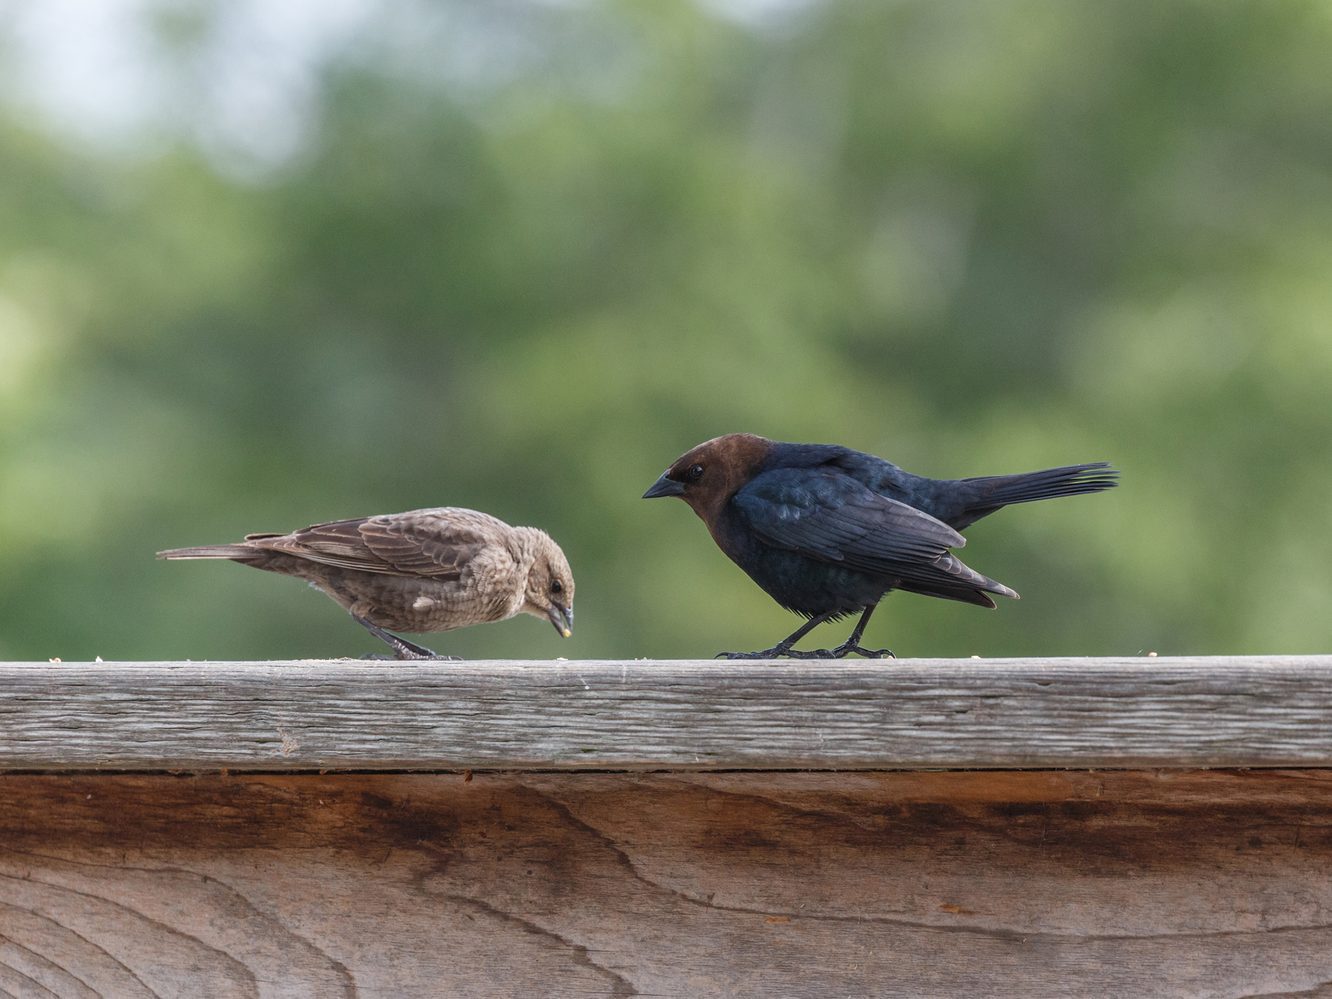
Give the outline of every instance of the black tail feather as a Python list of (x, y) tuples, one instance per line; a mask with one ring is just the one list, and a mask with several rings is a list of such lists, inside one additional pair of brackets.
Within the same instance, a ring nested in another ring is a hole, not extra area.
[(972, 488), (974, 498), (968, 502), (961, 522), (950, 521), (951, 525), (959, 529), (1007, 505), (1018, 503), (1099, 492), (1117, 486), (1119, 472), (1105, 461), (1060, 467), (1024, 474), (978, 477), (959, 480)]

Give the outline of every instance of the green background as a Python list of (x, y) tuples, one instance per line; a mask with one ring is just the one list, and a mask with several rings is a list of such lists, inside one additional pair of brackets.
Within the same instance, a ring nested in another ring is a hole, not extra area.
[[(1114, 493), (1010, 509), (970, 529), (966, 562), (1023, 593), (994, 612), (899, 593), (885, 601), (866, 640), (911, 656), (1328, 652), (1332, 628), (1332, 72), (1332, 10), (1326, 2), (913, 2), (354, 4), (341, 32), (310, 46), (317, 19), (261, 17), (262, 4), (126, 3), (118, 15), (137, 42), (126, 63), (148, 82), (111, 115), (64, 110), (31, 66), (42, 44), (13, 17), (0, 34), (0, 652), (5, 659), (334, 657), (379, 650), (334, 604), (295, 581), (229, 564), (156, 562), (154, 551), (339, 518), (437, 505), (466, 505), (549, 530), (565, 548), (577, 577), (577, 630), (570, 642), (530, 617), (428, 640), (463, 657), (693, 657), (772, 644), (797, 625), (723, 557), (683, 503), (638, 497), (680, 452), (729, 430), (856, 447), (944, 478), (1111, 459), (1125, 476)], [(92, 65), (76, 80), (90, 99), (115, 79)], [(822, 645), (845, 638), (841, 624), (814, 633)]]

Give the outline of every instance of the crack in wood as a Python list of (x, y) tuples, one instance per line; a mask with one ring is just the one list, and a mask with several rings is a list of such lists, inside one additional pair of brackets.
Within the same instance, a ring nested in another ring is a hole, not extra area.
[[(842, 915), (807, 913), (795, 910), (768, 909), (720, 904), (658, 882), (642, 873), (629, 854), (606, 833), (576, 815), (568, 805), (536, 789), (528, 788), (572, 824), (586, 832), (609, 851), (623, 869), (636, 881), (652, 890), (680, 900), (690, 905), (716, 911), (781, 919), (860, 924), (881, 924), (928, 930), (967, 931), (969, 928), (911, 921), (892, 916), (872, 915)], [(998, 937), (1029, 936), (1018, 931), (975, 929), (970, 931)]]
[(1307, 988), (1291, 991), (1252, 993), (1236, 996), (1235, 999), (1328, 999), (1332, 994), (1332, 980), (1318, 982)]
[[(1268, 927), (1252, 930), (1210, 931), (1140, 934), (1106, 934), (1062, 933), (977, 926), (973, 924), (934, 922), (904, 918), (904, 914), (860, 914), (848, 915), (721, 904), (661, 883), (643, 873), (628, 852), (612, 839), (610, 835), (576, 814), (568, 804), (537, 788), (524, 784), (525, 788), (607, 849), (618, 863), (634, 880), (648, 888), (692, 905), (718, 911), (772, 918), (848, 924), (879, 924), (924, 931), (975, 935), (1003, 940), (1039, 941), (1114, 942), (1163, 940), (1248, 938), (1288, 933), (1332, 930), (1332, 924), (1320, 923)], [(795, 813), (832, 819), (835, 813), (790, 809)], [(771, 800), (760, 795), (733, 795), (769, 805), (775, 805)]]
[(627, 999), (641, 995), (633, 983), (609, 967), (594, 960), (591, 956), (588, 948), (532, 920), (504, 910), (475, 897), (451, 892), (439, 894), (437, 897), (475, 909), (490, 917), (518, 927), (524, 932), (544, 940), (552, 941), (568, 951), (575, 964), (586, 968), (606, 978), (612, 986), (610, 996), (614, 999)]

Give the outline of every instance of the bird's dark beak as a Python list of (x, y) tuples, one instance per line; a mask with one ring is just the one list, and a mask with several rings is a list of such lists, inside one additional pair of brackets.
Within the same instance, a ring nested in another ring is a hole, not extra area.
[(684, 484), (668, 477), (668, 473), (663, 473), (653, 485), (644, 493), (642, 498), (654, 498), (670, 496), (681, 496), (684, 492)]
[(574, 616), (572, 607), (566, 608), (558, 604), (552, 604), (548, 612), (548, 617), (562, 637), (567, 638), (572, 636)]

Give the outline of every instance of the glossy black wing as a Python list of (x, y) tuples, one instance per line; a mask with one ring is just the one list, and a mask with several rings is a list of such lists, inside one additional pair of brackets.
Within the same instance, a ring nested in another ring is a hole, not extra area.
[(946, 524), (917, 509), (875, 493), (856, 480), (836, 470), (824, 468), (776, 469), (760, 474), (738, 492), (732, 501), (753, 529), (766, 543), (823, 559), (873, 571), (905, 563), (932, 561), (947, 553), (948, 549), (965, 545), (965, 539)]

